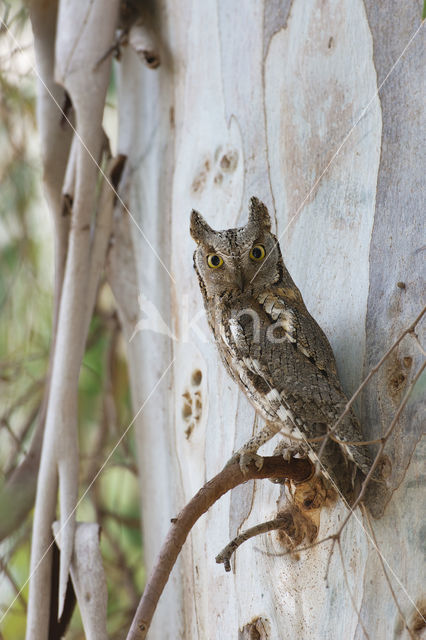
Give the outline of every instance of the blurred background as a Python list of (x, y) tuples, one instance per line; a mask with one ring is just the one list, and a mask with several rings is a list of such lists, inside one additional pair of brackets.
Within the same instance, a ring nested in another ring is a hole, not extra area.
[[(1, 502), (1, 488), (26, 455), (40, 413), (50, 348), (53, 300), (53, 268), (52, 223), (43, 195), (42, 176), (36, 118), (37, 81), (31, 28), (27, 10), (21, 2), (0, 2), (0, 178), (0, 520), (8, 520), (8, 506)], [(137, 480), (132, 435), (127, 434), (78, 508), (77, 520), (98, 521), (102, 526), (101, 547), (108, 584), (109, 600), (108, 622), (110, 638), (118, 637), (129, 623), (143, 587), (142, 546), (140, 530)], [(80, 486), (87, 487), (131, 420), (128, 378), (121, 332), (108, 286), (102, 283), (91, 328), (79, 383), (80, 443), (82, 464)], [(32, 511), (22, 524), (0, 543), (0, 632), (0, 639), (11, 640), (24, 637), (25, 630), (32, 519)], [(108, 96), (104, 124), (114, 148), (116, 136), (116, 94), (113, 74)], [(77, 609), (66, 637), (73, 640), (84, 638)]]

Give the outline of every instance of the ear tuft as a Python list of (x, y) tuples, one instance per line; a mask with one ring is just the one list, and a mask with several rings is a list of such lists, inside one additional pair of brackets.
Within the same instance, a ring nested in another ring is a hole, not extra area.
[(193, 209), (191, 213), (190, 224), (190, 233), (193, 239), (198, 243), (206, 240), (208, 235), (212, 233), (212, 229), (211, 228), (200, 213)]
[(270, 231), (271, 227), (271, 221), (269, 213), (267, 207), (257, 198), (253, 196), (250, 200), (249, 219), (249, 224), (257, 227), (263, 230)]

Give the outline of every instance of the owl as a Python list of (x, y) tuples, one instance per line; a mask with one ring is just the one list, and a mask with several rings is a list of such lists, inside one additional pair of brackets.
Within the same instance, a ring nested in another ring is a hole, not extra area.
[[(321, 445), (321, 438), (334, 424), (345, 409), (347, 400), (338, 377), (334, 355), (327, 337), (307, 309), (300, 293), (284, 264), (278, 240), (271, 232), (271, 220), (265, 205), (253, 196), (250, 202), (248, 223), (242, 227), (219, 231), (213, 230), (199, 213), (193, 209), (191, 216), (190, 232), (197, 245), (194, 255), (194, 263), (209, 323), (222, 360), (231, 377), (236, 381), (265, 423), (262, 430), (237, 451), (233, 458), (238, 459), (243, 473), (252, 460), (261, 468), (262, 459), (257, 453), (258, 448), (278, 432), (300, 443), (313, 460)], [(352, 409), (343, 419), (328, 441), (320, 461), (323, 472), (334, 480), (344, 495), (348, 494), (357, 468), (366, 476), (371, 466), (371, 460), (365, 447), (352, 444), (363, 440), (360, 425)]]

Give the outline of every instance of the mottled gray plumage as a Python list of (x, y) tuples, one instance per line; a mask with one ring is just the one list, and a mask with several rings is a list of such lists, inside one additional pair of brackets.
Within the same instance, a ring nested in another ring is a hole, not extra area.
[[(191, 218), (191, 234), (197, 244), (194, 256), (194, 262), (210, 326), (223, 361), (229, 373), (244, 391), (256, 410), (266, 421), (266, 427), (237, 452), (243, 467), (252, 458), (259, 460), (255, 454), (259, 447), (280, 430), (291, 437), (308, 439), (320, 436), (335, 423), (344, 409), (347, 402), (338, 377), (333, 352), (325, 334), (309, 313), (298, 290), (284, 264), (277, 239), (270, 231), (271, 224), (267, 208), (258, 200), (252, 197), (248, 222), (244, 227), (220, 231), (213, 231), (199, 213), (193, 210)], [(365, 475), (372, 464), (366, 448), (348, 444), (340, 446), (329, 440), (321, 462), (326, 472), (334, 478), (346, 496), (350, 482), (345, 481), (352, 476), (341, 455), (341, 450)], [(337, 428), (335, 435), (341, 441), (360, 441), (364, 438), (358, 421), (352, 410)], [(311, 442), (312, 451), (318, 451), (321, 442)]]

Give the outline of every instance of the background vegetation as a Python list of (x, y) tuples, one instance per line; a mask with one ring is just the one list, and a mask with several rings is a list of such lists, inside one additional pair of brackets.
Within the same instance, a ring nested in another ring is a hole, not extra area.
[[(0, 32), (0, 233), (0, 483), (4, 483), (28, 451), (42, 400), (50, 346), (53, 302), (53, 254), (51, 221), (43, 196), (36, 121), (36, 79), (31, 30), (26, 9), (18, 1), (10, 4), (0, 4), (3, 23)], [(126, 436), (78, 509), (78, 520), (98, 521), (102, 527), (101, 544), (109, 592), (108, 618), (110, 637), (118, 636), (123, 626), (128, 626), (143, 586), (144, 576), (141, 557), (142, 544), (140, 530), (137, 483), (133, 440)], [(80, 441), (82, 460), (80, 486), (87, 486), (101, 466), (131, 418), (125, 351), (110, 292), (106, 285), (102, 285), (91, 327), (79, 385)], [(6, 640), (24, 637), (32, 519), (30, 515), (14, 534), (0, 544), (0, 618), (7, 612), (0, 626), (0, 637)], [(76, 612), (67, 636), (71, 639), (85, 638)], [(112, 84), (108, 99), (110, 116), (114, 109), (115, 89)], [(0, 519), (9, 517), (6, 509), (2, 509)]]

